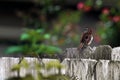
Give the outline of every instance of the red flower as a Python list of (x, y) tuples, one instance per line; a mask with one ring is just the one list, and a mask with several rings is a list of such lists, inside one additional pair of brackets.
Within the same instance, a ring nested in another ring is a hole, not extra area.
[(87, 12), (91, 10), (91, 6), (89, 6), (85, 5), (84, 7), (84, 11)]
[(83, 2), (79, 2), (77, 5), (77, 9), (79, 10), (83, 9), (84, 5), (84, 3)]
[(99, 43), (101, 41), (101, 37), (100, 36), (96, 34), (94, 37), (95, 42)]
[(110, 11), (109, 10), (108, 8), (104, 8), (102, 11), (102, 13), (108, 15)]
[(120, 16), (114, 16), (113, 19), (114, 22), (116, 22), (120, 21)]

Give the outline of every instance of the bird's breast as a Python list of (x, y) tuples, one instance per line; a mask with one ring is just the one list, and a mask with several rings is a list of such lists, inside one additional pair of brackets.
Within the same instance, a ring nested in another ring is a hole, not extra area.
[(89, 46), (91, 44), (93, 40), (93, 36), (91, 34), (90, 41), (88, 43)]

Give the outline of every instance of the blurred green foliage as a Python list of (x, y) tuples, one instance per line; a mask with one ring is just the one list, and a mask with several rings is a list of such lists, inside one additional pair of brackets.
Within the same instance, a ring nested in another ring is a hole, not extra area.
[[(34, 68), (36, 72), (35, 75), (36, 73), (36, 77), (31, 74), (30, 73), (25, 75), (24, 77), (20, 77), (20, 75), (18, 76), (11, 77), (6, 80), (70, 80), (70, 78), (69, 77), (62, 74), (61, 73), (61, 69), (63, 69), (64, 65), (63, 65), (57, 60), (52, 60), (44, 64), (44, 66), (39, 63), (36, 61), (33, 62), (34, 66)], [(16, 72), (20, 71), (21, 68), (26, 70), (26, 71), (32, 68), (31, 67), (30, 64), (31, 66), (32, 62), (28, 63), (27, 60), (23, 59), (20, 64), (14, 65), (13, 66), (11, 70), (12, 72)], [(60, 71), (58, 73), (46, 75), (48, 71), (49, 72), (52, 68), (58, 69)], [(41, 70), (46, 70), (47, 71), (46, 74), (44, 72), (43, 74)], [(33, 66), (32, 67), (33, 69)]]
[(73, 11), (69, 10), (67, 11), (62, 11), (59, 15), (59, 21), (63, 24), (74, 23), (78, 23), (79, 22), (81, 13), (78, 11)]
[(47, 63), (45, 64), (48, 64), (44, 67), (48, 70), (49, 70), (53, 67), (60, 69), (61, 69), (65, 66), (61, 65), (61, 63), (57, 60), (55, 61), (50, 61)]
[(119, 35), (120, 31), (120, 11), (114, 8), (104, 8), (102, 11), (101, 15), (100, 16), (101, 22), (104, 24), (99, 27), (102, 27), (98, 29), (98, 34), (101, 36), (103, 44), (108, 44), (112, 46), (112, 47), (119, 46), (120, 44), (119, 45), (120, 41)]
[(12, 47), (7, 48), (5, 52), (8, 54), (15, 53), (21, 53), (25, 55), (34, 55), (38, 54), (36, 55), (41, 54), (49, 54), (47, 55), (51, 54), (49, 55), (56, 53), (60, 53), (61, 51), (61, 49), (55, 46), (50, 45), (45, 43), (45, 42), (50, 40), (51, 36), (50, 33), (44, 33), (44, 30), (42, 29), (35, 29), (37, 30), (33, 29), (28, 29), (22, 34), (21, 35), (20, 39), (22, 42), (25, 41), (29, 42), (22, 45), (14, 46), (10, 46)]
[[(35, 3), (39, 6), (44, 6), (40, 9), (35, 10), (37, 11), (33, 11), (33, 14), (36, 14), (34, 15), (38, 17), (34, 17), (31, 11), (29, 14), (25, 14), (23, 18), (26, 21), (25, 26), (29, 27), (28, 28), (32, 25), (32, 27), (38, 28), (42, 28), (46, 31), (44, 32), (49, 32), (51, 35), (51, 39), (49, 40), (50, 42), (49, 44), (58, 46), (63, 47), (68, 44), (68, 45), (73, 44), (77, 45), (79, 42), (79, 37), (80, 37), (78, 29), (79, 28), (78, 25), (79, 19), (80, 21), (81, 12), (80, 12), (76, 10), (66, 9), (68, 10), (63, 10), (63, 7), (61, 5), (66, 1), (62, 0), (57, 1), (53, 0), (37, 0), (39, 1)], [(61, 4), (56, 4), (54, 3), (58, 2)], [(72, 25), (72, 26), (70, 25), (71, 23)], [(46, 37), (48, 36), (47, 34)]]
[[(78, 10), (82, 12), (82, 13), (86, 13), (92, 11), (96, 11), (96, 12), (100, 11), (98, 16), (99, 20), (99, 23), (101, 24), (97, 24), (97, 28), (96, 29), (94, 38), (97, 43), (102, 44), (107, 44), (113, 46), (111, 47), (116, 47), (120, 45), (120, 39), (119, 35), (120, 31), (120, 7), (119, 9), (120, 5), (119, 6), (120, 2), (120, 1), (116, 1), (117, 5), (116, 3), (116, 8), (115, 5), (105, 6), (104, 4), (106, 3), (102, 0), (97, 0), (95, 1), (91, 0), (87, 0), (83, 2), (82, 1), (77, 4), (77, 6)], [(112, 4), (112, 1), (111, 2)]]
[[(37, 54), (46, 53), (51, 54), (61, 52), (60, 48), (57, 47), (68, 47), (67, 45), (73, 44), (73, 45), (77, 46), (79, 43), (79, 38), (81, 34), (80, 35), (78, 24), (80, 19), (83, 14), (88, 12), (92, 10), (93, 9), (99, 11), (101, 11), (99, 16), (100, 22), (103, 24), (99, 26), (98, 27), (96, 32), (95, 32), (101, 40), (98, 41), (100, 41), (104, 44), (106, 44), (110, 43), (110, 45), (115, 46), (119, 45), (119, 35), (118, 35), (120, 31), (119, 32), (120, 20), (120, 11), (117, 9), (113, 7), (104, 7), (103, 2), (102, 0), (97, 0), (95, 1), (91, 0), (87, 0), (83, 2), (78, 2), (77, 6), (78, 10), (71, 10), (69, 9), (65, 10), (63, 9), (62, 11), (62, 6), (60, 5), (56, 5), (52, 2), (57, 2), (53, 0), (37, 0), (36, 2), (37, 6), (43, 6), (42, 8), (34, 10), (32, 10), (27, 14), (23, 13), (22, 16), (22, 17), (25, 22), (25, 26), (28, 27), (23, 34), (21, 34), (20, 40), (24, 42), (25, 41), (29, 43), (27, 44), (17, 46), (13, 46), (7, 49), (6, 52), (7, 53), (18, 53), (31, 54), (35, 53)], [(60, 3), (63, 3), (64, 1), (65, 0), (61, 0)], [(31, 27), (36, 29), (28, 29), (31, 28)], [(53, 45), (55, 46), (50, 46)], [(119, 1), (118, 2), (119, 4)]]
[(64, 11), (63, 11), (59, 13), (57, 21), (53, 24), (53, 27), (51, 31), (49, 32), (54, 35), (52, 37), (53, 42), (56, 42), (56, 45), (60, 46), (71, 45), (69, 44), (77, 45), (79, 42), (80, 34), (78, 25), (77, 25), (80, 19), (80, 17), (81, 13), (79, 11), (75, 11), (68, 10)]

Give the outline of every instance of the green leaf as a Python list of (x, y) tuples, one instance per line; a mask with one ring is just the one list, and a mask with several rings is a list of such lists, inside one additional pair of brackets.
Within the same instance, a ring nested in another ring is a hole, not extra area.
[(92, 0), (87, 0), (85, 3), (85, 5), (90, 6), (92, 6), (94, 1)]
[(55, 68), (60, 69), (64, 67), (59, 61), (60, 60), (53, 60), (46, 63), (46, 69), (50, 70), (51, 68)]
[(20, 40), (24, 41), (22, 40), (28, 40), (30, 37), (30, 35), (26, 33), (23, 33), (20, 38)]
[(29, 66), (28, 62), (26, 61), (28, 60), (23, 59), (20, 64), (21, 67), (28, 68)]
[(39, 54), (44, 53), (45, 53), (49, 55), (62, 52), (63, 51), (59, 48), (54, 46), (44, 45), (46, 44), (41, 44), (38, 50), (35, 51)]
[(23, 80), (35, 80), (31, 74), (27, 74), (26, 76), (21, 79)]
[(20, 69), (20, 65), (18, 64), (14, 65), (13, 64), (13, 68), (12, 66), (11, 71), (19, 71)]
[(37, 74), (37, 79), (35, 80), (45, 80), (47, 79), (43, 79), (43, 75), (39, 72)]
[(34, 62), (35, 68), (38, 72), (42, 67), (41, 63), (40, 65), (39, 62), (36, 61)]
[(46, 45), (42, 44), (41, 44), (38, 49), (37, 51), (36, 49), (36, 53), (41, 54), (42, 52), (43, 54), (46, 49)]
[(45, 34), (44, 37), (44, 39), (50, 39), (51, 35), (50, 37), (50, 34)]
[(53, 46), (47, 46), (47, 50), (46, 51), (51, 54), (52, 52), (52, 54), (55, 53), (60, 53), (62, 50), (60, 48)]
[(44, 31), (44, 29), (37, 29), (36, 32), (39, 33), (43, 33)]
[(111, 8), (110, 11), (112, 14), (116, 14), (116, 10), (113, 8)]
[(12, 46), (8, 48), (5, 50), (6, 55), (7, 54), (16, 53), (22, 52), (23, 51), (23, 47), (21, 46)]
[(107, 22), (109, 20), (107, 15), (103, 14), (102, 15), (101, 13), (100, 18), (103, 22)]

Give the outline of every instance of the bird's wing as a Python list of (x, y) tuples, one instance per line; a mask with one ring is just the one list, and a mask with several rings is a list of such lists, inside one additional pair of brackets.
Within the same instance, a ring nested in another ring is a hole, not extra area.
[(85, 33), (83, 33), (81, 38), (80, 43), (84, 43), (85, 42), (85, 38), (87, 34)]

